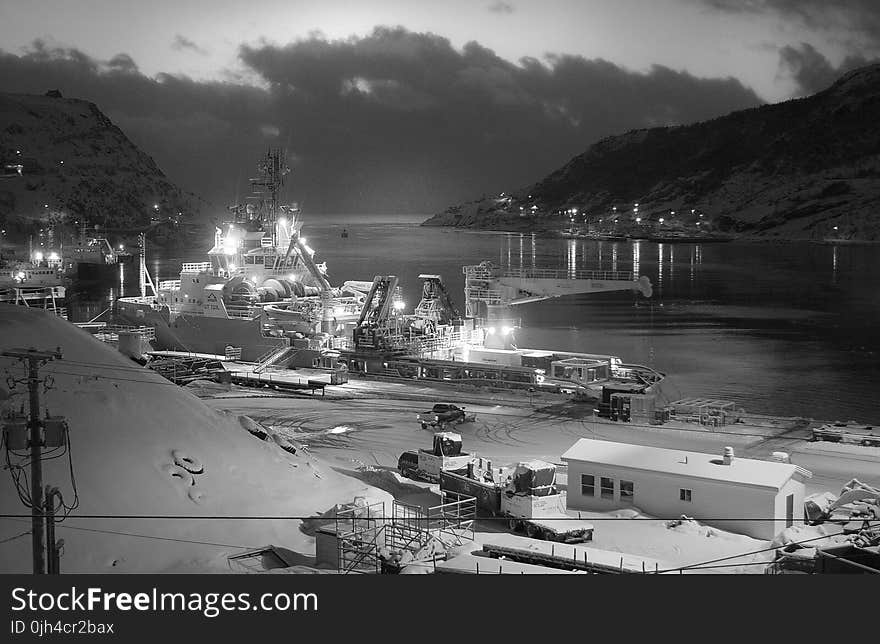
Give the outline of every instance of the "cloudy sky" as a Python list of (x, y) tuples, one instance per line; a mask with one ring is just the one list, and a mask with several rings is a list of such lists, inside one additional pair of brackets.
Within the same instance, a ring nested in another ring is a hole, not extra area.
[(821, 90), (843, 72), (880, 56), (880, 1), (876, 0), (355, 0), (150, 0), (0, 0), (0, 88), (9, 92), (40, 93), (51, 87), (95, 103), (176, 182), (220, 205), (237, 198), (258, 156), (269, 145), (285, 146), (295, 171), (289, 193), (313, 213), (401, 212), (430, 214), (456, 201), (523, 186), (542, 177), (600, 138), (635, 128), (694, 122), (765, 102), (775, 102)]

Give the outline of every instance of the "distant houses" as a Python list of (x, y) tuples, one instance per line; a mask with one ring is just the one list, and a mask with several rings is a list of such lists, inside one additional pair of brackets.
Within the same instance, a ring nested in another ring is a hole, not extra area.
[(733, 448), (725, 448), (723, 456), (589, 439), (581, 439), (561, 457), (568, 466), (567, 505), (570, 510), (604, 511), (625, 507), (634, 507), (650, 515), (670, 519), (686, 515), (708, 525), (762, 539), (771, 539), (786, 527), (803, 522), (804, 480), (812, 475), (794, 464), (734, 457)]

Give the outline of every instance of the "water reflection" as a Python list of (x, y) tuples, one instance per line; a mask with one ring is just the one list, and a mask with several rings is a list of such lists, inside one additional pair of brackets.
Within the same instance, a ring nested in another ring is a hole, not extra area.
[(640, 256), (641, 240), (634, 240), (632, 244), (633, 252), (633, 258), (632, 271), (635, 277), (638, 277), (640, 273)]
[(690, 264), (689, 278), (689, 282), (692, 288), (694, 283), (695, 275), (695, 267), (696, 247), (692, 247), (691, 249), (689, 266)]
[(832, 268), (832, 283), (837, 284), (838, 268), (838, 249), (837, 245), (833, 245)]
[(663, 267), (664, 259), (663, 255), (664, 245), (663, 243), (657, 243), (658, 253), (658, 292), (662, 292), (663, 278)]
[(567, 244), (568, 250), (567, 266), (569, 277), (574, 278), (577, 270), (577, 244), (575, 239), (569, 239)]
[(618, 260), (618, 243), (613, 241), (612, 246), (612, 271), (618, 271), (618, 266), (617, 262)]

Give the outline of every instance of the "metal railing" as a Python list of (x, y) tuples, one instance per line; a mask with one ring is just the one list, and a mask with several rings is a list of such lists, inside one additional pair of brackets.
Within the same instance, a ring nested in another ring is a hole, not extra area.
[(531, 268), (506, 268), (501, 271), (503, 277), (513, 277), (531, 279), (568, 279), (610, 281), (633, 281), (633, 273), (625, 271), (589, 270), (543, 269)]
[(501, 277), (514, 277), (528, 279), (579, 279), (609, 281), (617, 280), (626, 281), (631, 281), (635, 278), (633, 272), (621, 271), (597, 270), (582, 269), (578, 270), (520, 267), (522, 268), (476, 265), (463, 267), (463, 273), (467, 279), (482, 280), (497, 279)]
[(181, 268), (181, 272), (190, 273), (195, 273), (209, 271), (211, 267), (211, 262), (199, 262), (197, 263), (183, 263)]

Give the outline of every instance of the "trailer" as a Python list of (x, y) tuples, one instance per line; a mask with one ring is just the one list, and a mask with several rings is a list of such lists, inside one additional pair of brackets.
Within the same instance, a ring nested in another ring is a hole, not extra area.
[(470, 462), (474, 459), (474, 455), (462, 451), (462, 440), (459, 434), (446, 431), (434, 433), (432, 450), (412, 450), (402, 453), (398, 461), (398, 470), (400, 474), (409, 478), (435, 482), (439, 482), (441, 472), (448, 471), (455, 471), (466, 472)]
[(565, 510), (565, 495), (559, 492), (555, 484), (555, 465), (541, 461), (519, 463), (514, 466), (495, 468), (479, 459), (474, 459), (465, 474), (442, 470), (439, 477), (441, 490), (475, 497), (478, 515), (505, 518), (509, 529), (519, 532), (524, 532), (531, 538), (568, 543), (578, 543), (592, 540), (593, 527), (591, 523), (569, 516)]

